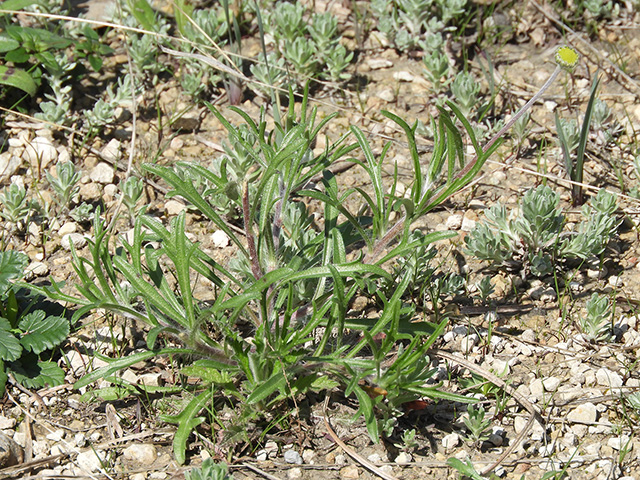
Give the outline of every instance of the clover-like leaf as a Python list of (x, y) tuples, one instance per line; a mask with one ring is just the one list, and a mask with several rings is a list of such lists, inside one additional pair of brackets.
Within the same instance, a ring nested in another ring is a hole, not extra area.
[(11, 330), (11, 326), (8, 320), (0, 317), (0, 359), (6, 361), (13, 361), (18, 359), (22, 352), (22, 346)]
[(26, 267), (28, 264), (28, 257), (23, 253), (11, 250), (0, 252), (0, 295), (3, 295), (9, 286), (9, 281), (18, 278), (22, 276)]
[(40, 388), (46, 386), (54, 386), (61, 385), (64, 381), (64, 371), (58, 365), (53, 362), (47, 361), (36, 361), (34, 354), (29, 354), (18, 361), (11, 363), (9, 367), (14, 377), (18, 383), (28, 388)]
[(50, 349), (60, 344), (69, 335), (69, 323), (64, 317), (50, 316), (46, 316), (45, 312), (41, 310), (37, 310), (24, 316), (20, 322), (19, 327), (22, 332), (20, 342), (24, 348), (38, 354), (45, 350)]

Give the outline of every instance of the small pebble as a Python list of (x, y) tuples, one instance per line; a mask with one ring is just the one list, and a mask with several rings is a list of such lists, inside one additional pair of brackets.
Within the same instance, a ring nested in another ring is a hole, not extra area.
[(113, 183), (115, 175), (114, 170), (112, 166), (106, 163), (102, 162), (97, 165), (91, 170), (90, 175), (90, 179), (94, 182), (105, 185), (108, 184)]
[(71, 243), (76, 250), (82, 248), (87, 245), (87, 240), (82, 234), (76, 233), (72, 233), (63, 236), (61, 240), (61, 245), (64, 250), (71, 251)]
[(303, 460), (301, 456), (296, 450), (291, 449), (284, 451), (284, 459), (286, 463), (299, 465), (303, 463)]
[(215, 247), (219, 248), (223, 248), (229, 246), (230, 242), (230, 238), (225, 232), (221, 230), (217, 230), (211, 235), (211, 239)]
[(597, 415), (598, 413), (596, 407), (593, 403), (588, 402), (578, 406), (572, 410), (567, 414), (567, 420), (571, 422), (582, 423), (587, 424), (594, 423), (597, 419)]
[(359, 474), (358, 467), (354, 465), (348, 465), (350, 466), (343, 467), (340, 471), (340, 477), (348, 480), (355, 479), (359, 478)]
[(290, 480), (296, 480), (302, 478), (303, 474), (303, 470), (299, 467), (295, 467), (290, 469), (287, 472), (287, 478)]
[(406, 452), (402, 452), (395, 458), (395, 463), (401, 465), (405, 465), (411, 463), (413, 459), (412, 458), (411, 454), (410, 454)]
[(371, 70), (377, 70), (382, 69), (389, 68), (393, 67), (393, 62), (387, 59), (377, 58), (371, 58), (367, 60), (367, 64)]
[(454, 432), (443, 437), (442, 442), (443, 447), (448, 450), (454, 448), (458, 446), (460, 442), (460, 438), (458, 434)]

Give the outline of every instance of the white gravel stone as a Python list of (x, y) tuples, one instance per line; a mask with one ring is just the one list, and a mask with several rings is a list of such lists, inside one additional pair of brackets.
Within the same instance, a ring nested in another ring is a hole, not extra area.
[(287, 478), (290, 480), (296, 480), (302, 478), (303, 474), (303, 470), (299, 467), (295, 467), (290, 469), (287, 471)]
[(622, 449), (626, 449), (633, 448), (633, 442), (629, 442), (629, 437), (623, 434), (623, 435), (615, 437), (609, 438), (607, 445), (615, 450), (619, 451)]
[(595, 405), (591, 402), (587, 402), (578, 406), (568, 413), (567, 420), (571, 422), (589, 424), (594, 423), (597, 419), (598, 413)]
[(83, 432), (79, 432), (74, 435), (74, 443), (77, 447), (81, 448), (85, 446), (87, 442), (87, 440), (86, 436)]
[(147, 373), (138, 376), (138, 383), (142, 385), (149, 386), (162, 386), (163, 382), (162, 381), (162, 373)]
[(387, 102), (391, 102), (395, 101), (396, 97), (395, 91), (393, 89), (389, 88), (384, 88), (377, 93), (378, 98), (379, 98)]
[(151, 444), (132, 444), (123, 451), (123, 456), (128, 461), (147, 466), (152, 464), (157, 459), (157, 450), (155, 446)]
[(531, 329), (526, 329), (528, 330), (523, 331), (521, 335), (520, 336), (524, 341), (529, 342), (535, 342), (536, 340), (536, 336), (535, 332)]
[(30, 280), (35, 277), (48, 275), (49, 269), (48, 265), (42, 262), (38, 261), (34, 261), (28, 265), (25, 271), (25, 279)]
[(370, 69), (372, 70), (376, 70), (389, 68), (393, 67), (393, 62), (387, 59), (379, 58), (371, 58), (366, 61), (366, 62)]
[(316, 453), (313, 449), (305, 449), (302, 454), (303, 462), (307, 464), (313, 464), (315, 463)]
[(476, 221), (472, 219), (467, 217), (463, 217), (463, 218), (460, 230), (465, 231), (463, 232), (468, 232), (472, 231), (475, 227), (476, 225)]
[(286, 463), (299, 465), (303, 463), (303, 460), (301, 456), (296, 450), (291, 449), (284, 451), (284, 459)]
[(412, 454), (410, 454), (406, 452), (401, 452), (395, 459), (395, 463), (401, 465), (405, 465), (411, 463), (413, 459), (411, 455)]
[(624, 283), (621, 277), (612, 275), (612, 276), (608, 278), (608, 281), (609, 285), (616, 287), (620, 287), (624, 286)]
[(380, 454), (376, 453), (373, 453), (367, 457), (367, 460), (375, 464), (380, 463), (382, 460)]
[(22, 164), (22, 159), (10, 152), (3, 152), (0, 156), (0, 181), (5, 181), (17, 173), (19, 169)]
[(87, 243), (87, 239), (81, 234), (77, 233), (72, 233), (63, 236), (61, 240), (61, 245), (64, 250), (70, 251), (72, 242), (76, 249), (80, 249), (84, 247)]
[(211, 235), (211, 239), (215, 247), (219, 248), (223, 248), (229, 246), (230, 242), (230, 238), (225, 232), (221, 230), (217, 230)]
[(397, 71), (399, 72), (394, 72), (393, 77), (396, 80), (404, 82), (412, 82), (414, 81), (416, 77), (411, 73), (407, 71)]
[(15, 427), (16, 423), (16, 419), (11, 417), (7, 417), (2, 415), (0, 415), (0, 430), (11, 429)]
[(169, 216), (177, 215), (186, 209), (186, 205), (176, 200), (170, 200), (165, 203), (165, 211)]
[(256, 460), (260, 462), (266, 461), (267, 459), (267, 454), (266, 450), (262, 449), (256, 452)]
[(462, 227), (463, 216), (459, 214), (455, 214), (450, 216), (449, 216), (445, 222), (445, 227), (450, 230), (458, 230)]
[(443, 437), (442, 442), (443, 447), (448, 450), (454, 448), (458, 446), (460, 442), (460, 438), (458, 434), (454, 432)]
[(90, 173), (90, 179), (94, 182), (99, 183), (104, 185), (108, 184), (113, 183), (114, 179), (114, 170), (112, 166), (106, 163), (101, 162), (92, 169)]
[(357, 466), (353, 465), (350, 465), (345, 467), (340, 470), (340, 477), (347, 480), (354, 480), (358, 478), (359, 478), (359, 471)]
[(468, 353), (478, 344), (479, 338), (477, 334), (472, 334), (466, 336), (461, 339), (460, 344), (460, 350), (464, 353)]
[(121, 155), (120, 148), (122, 143), (117, 139), (113, 137), (102, 150), (101, 153), (102, 157), (106, 160), (114, 162), (120, 159)]
[(92, 473), (97, 471), (101, 468), (102, 464), (106, 459), (106, 455), (104, 451), (91, 449), (86, 451), (85, 451), (78, 454), (76, 460), (77, 465), (83, 470), (88, 473)]
[(37, 137), (26, 144), (22, 157), (32, 165), (36, 165), (41, 169), (46, 169), (50, 163), (56, 160), (58, 156), (58, 152), (52, 143), (48, 138), (41, 137)]
[(55, 442), (59, 442), (63, 439), (65, 435), (65, 431), (62, 429), (56, 429), (55, 431), (48, 434), (47, 434), (45, 438), (47, 439)]
[(538, 399), (542, 396), (544, 392), (544, 388), (542, 379), (539, 378), (535, 378), (530, 382), (529, 387), (532, 396)]
[(76, 233), (78, 230), (78, 226), (76, 222), (66, 222), (59, 228), (58, 233), (61, 237), (67, 234)]
[(603, 368), (598, 369), (595, 375), (597, 384), (603, 386), (615, 388), (620, 388), (623, 384), (623, 380), (621, 376), (617, 373), (609, 370), (603, 367)]

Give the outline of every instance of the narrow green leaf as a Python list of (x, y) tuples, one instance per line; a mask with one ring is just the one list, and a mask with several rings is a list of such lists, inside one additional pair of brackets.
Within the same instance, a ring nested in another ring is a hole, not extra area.
[(0, 10), (7, 10), (14, 11), (21, 10), (28, 6), (36, 4), (41, 4), (43, 0), (6, 0), (0, 4)]
[(173, 416), (165, 415), (161, 415), (160, 419), (166, 422), (178, 424), (179, 426), (173, 440), (173, 448), (176, 461), (180, 464), (184, 464), (186, 459), (186, 447), (189, 436), (195, 427), (205, 421), (205, 417), (196, 417), (204, 407), (212, 401), (214, 393), (214, 389), (207, 389), (199, 395), (191, 400), (187, 406), (177, 415)]
[(273, 375), (267, 380), (258, 385), (247, 398), (247, 404), (253, 404), (258, 403), (277, 391), (283, 392), (287, 386), (286, 378), (283, 372), (281, 371)]

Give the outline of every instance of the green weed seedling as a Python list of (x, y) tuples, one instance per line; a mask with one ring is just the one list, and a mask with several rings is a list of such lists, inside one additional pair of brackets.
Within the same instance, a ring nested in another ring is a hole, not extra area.
[(473, 480), (486, 480), (486, 477), (482, 476), (475, 468), (472, 463), (470, 459), (467, 458), (464, 462), (456, 458), (451, 457), (447, 460), (446, 464), (458, 471), (460, 475), (460, 478), (469, 478)]
[(455, 78), (451, 84), (451, 91), (456, 103), (465, 117), (468, 117), (476, 105), (478, 100), (478, 95), (480, 88), (479, 82), (475, 79), (471, 73), (467, 72), (460, 72)]
[(80, 188), (78, 184), (81, 176), (80, 172), (76, 171), (74, 164), (70, 162), (61, 162), (57, 163), (55, 168), (56, 174), (55, 176), (46, 171), (46, 177), (50, 185), (53, 189), (57, 197), (57, 202), (62, 212), (68, 210), (72, 199), (79, 192)]
[(24, 254), (9, 250), (0, 253), (0, 391), (3, 395), (10, 374), (17, 383), (30, 388), (40, 388), (46, 385), (53, 386), (62, 384), (64, 380), (64, 371), (54, 362), (46, 359), (46, 353), (58, 347), (69, 335), (69, 322), (63, 317), (48, 315), (42, 310), (31, 310), (31, 306), (20, 305), (16, 294), (17, 288), (10, 282), (21, 278), (28, 263), (28, 257)]
[(469, 404), (467, 408), (467, 414), (469, 415), (463, 417), (463, 421), (468, 431), (467, 440), (471, 443), (477, 446), (478, 445), (489, 438), (491, 421), (490, 419), (485, 418), (485, 411), (482, 405), (478, 406)]
[(20, 224), (24, 225), (32, 210), (31, 205), (27, 197), (27, 191), (24, 186), (16, 184), (12, 184), (4, 188), (0, 194), (0, 202), (3, 208), (0, 211), (0, 216), (15, 227)]
[(558, 262), (574, 259), (584, 260), (601, 254), (614, 234), (620, 222), (616, 217), (616, 196), (601, 189), (590, 203), (582, 207), (583, 221), (579, 223), (576, 231), (571, 232), (563, 230), (567, 220), (559, 208), (559, 196), (548, 187), (543, 185), (525, 192), (520, 209), (509, 214), (501, 203), (486, 210), (484, 218), (470, 233), (465, 239), (466, 246), (469, 253), (483, 260), (487, 260), (498, 266), (504, 266), (514, 269), (521, 269), (524, 277), (528, 272), (540, 277), (551, 274), (555, 268), (563, 265)]
[[(170, 167), (144, 165), (145, 171), (163, 178), (171, 188), (169, 196), (178, 196), (230, 237), (237, 249), (237, 259), (226, 268), (186, 237), (186, 212), (163, 224), (153, 216), (137, 215), (132, 239), (118, 238), (115, 254), (108, 247), (114, 241), (98, 211), (94, 217), (94, 240), (90, 242), (90, 258), (82, 258), (72, 251), (73, 264), (79, 278), (76, 296), (63, 293), (57, 284), (44, 290), (55, 298), (78, 303), (77, 316), (99, 307), (148, 323), (147, 349), (115, 360), (76, 383), (77, 389), (99, 378), (115, 378), (115, 374), (133, 363), (164, 354), (188, 358), (180, 373), (200, 379), (197, 389), (187, 387), (192, 398), (174, 415), (161, 417), (179, 426), (173, 441), (177, 461), (185, 462), (189, 434), (208, 418), (200, 412), (221, 397), (239, 403), (232, 419), (226, 420), (228, 435), (245, 434), (249, 426), (301, 393), (343, 387), (345, 394), (356, 397), (372, 440), (381, 438), (381, 422), (402, 415), (401, 404), (425, 397), (467, 402), (475, 400), (441, 391), (435, 386), (424, 386), (435, 374), (426, 353), (442, 333), (447, 321), (411, 323), (415, 311), (403, 302), (411, 277), (400, 271), (395, 278), (380, 266), (453, 234), (445, 231), (419, 236), (410, 235), (412, 223), (469, 183), (495, 148), (482, 152), (465, 117), (452, 105), (453, 114), (471, 137), (478, 156), (466, 171), (462, 138), (450, 113), (443, 109), (436, 125), (437, 146), (426, 169), (417, 151), (414, 128), (395, 115), (384, 112), (406, 132), (415, 171), (409, 197), (396, 195), (396, 177), (390, 190), (383, 185), (383, 165), (388, 145), (379, 157), (374, 156), (364, 132), (353, 126), (349, 132), (356, 142), (348, 143), (348, 134), (314, 155), (311, 144), (333, 116), (319, 121), (305, 94), (298, 115), (292, 94), (288, 113), (268, 134), (265, 114), (256, 122), (238, 108), (230, 108), (243, 122), (235, 127), (217, 108), (210, 109), (228, 131), (230, 148), (215, 170), (186, 161)], [(341, 190), (329, 167), (338, 160), (355, 156), (368, 176), (371, 192), (356, 188)], [(374, 292), (382, 309), (378, 319), (350, 318), (348, 306), (356, 294), (375, 282), (389, 282), (387, 289)], [(323, 215), (323, 227), (318, 229), (302, 199), (316, 200)], [(348, 344), (342, 335), (346, 328), (362, 332), (360, 340)], [(230, 211), (245, 233), (242, 237), (228, 224)], [(372, 399), (365, 385), (374, 386), (387, 393)], [(347, 250), (361, 251), (359, 260), (347, 260)], [(354, 213), (346, 207), (351, 196), (360, 206)], [(196, 280), (209, 282), (207, 289), (196, 290)], [(318, 175), (320, 188), (305, 187)], [(386, 337), (381, 344), (372, 339), (383, 331)], [(393, 351), (397, 358), (391, 365), (384, 364)], [(193, 292), (209, 292), (206, 298)], [(391, 216), (400, 209), (402, 216)]]
[(613, 331), (612, 316), (612, 309), (611, 300), (606, 296), (602, 296), (597, 293), (593, 293), (586, 303), (586, 316), (579, 317), (579, 324), (581, 332), (590, 340), (596, 342), (607, 341), (611, 339)]
[(233, 476), (229, 473), (227, 465), (224, 463), (215, 463), (210, 457), (209, 459), (204, 460), (201, 466), (185, 472), (185, 480), (233, 480)]
[[(329, 12), (313, 14), (307, 21), (305, 7), (300, 3), (278, 2), (272, 12), (267, 15), (267, 20), (264, 24), (266, 34), (270, 34), (276, 41), (276, 51), (267, 55), (263, 52), (261, 61), (250, 68), (252, 72), (260, 82), (266, 85), (283, 85), (288, 71), (293, 73), (293, 84), (304, 84), (308, 79), (321, 77), (333, 81), (342, 81), (350, 77), (346, 70), (353, 58), (353, 52), (349, 52), (340, 42), (337, 19)], [(264, 91), (265, 87), (257, 87)]]
[[(452, 102), (439, 109), (440, 116), (431, 123), (435, 139), (434, 149), (428, 160), (419, 154), (416, 141), (417, 124), (410, 125), (391, 112), (381, 112), (404, 131), (408, 143), (412, 180), (407, 192), (399, 193), (397, 171), (388, 181), (383, 173), (390, 143), (375, 155), (365, 133), (355, 126), (320, 152), (313, 151), (314, 141), (335, 115), (319, 119), (317, 109), (309, 107), (308, 85), (298, 106), (291, 90), (288, 113), (277, 118), (271, 131), (264, 110), (257, 121), (238, 108), (231, 107), (226, 115), (212, 105), (208, 107), (229, 133), (226, 154), (210, 169), (198, 163), (180, 162), (173, 166), (143, 165), (145, 172), (162, 178), (170, 188), (168, 197), (180, 196), (190, 208), (228, 236), (237, 250), (236, 259), (225, 267), (186, 235), (187, 213), (182, 212), (165, 224), (152, 215), (136, 214), (132, 236), (114, 238), (97, 210), (93, 218), (94, 239), (89, 242), (89, 258), (82, 258), (72, 249), (72, 262), (78, 278), (75, 294), (64, 293), (58, 284), (36, 290), (78, 305), (75, 318), (99, 307), (148, 324), (147, 348), (114, 360), (76, 382), (75, 389), (105, 378), (126, 389), (116, 374), (135, 363), (165, 354), (181, 360), (180, 374), (199, 379), (184, 385), (187, 401), (162, 420), (178, 425), (172, 446), (178, 463), (185, 463), (189, 436), (212, 415), (214, 401), (234, 404), (233, 415), (224, 421), (227, 439), (243, 434), (244, 439), (268, 418), (301, 394), (340, 387), (346, 396), (354, 396), (373, 442), (403, 413), (402, 404), (425, 397), (471, 403), (476, 399), (443, 391), (430, 383), (437, 371), (430, 366), (428, 351), (444, 331), (447, 319), (436, 315), (433, 322), (414, 323), (415, 307), (404, 302), (420, 258), (406, 264), (407, 271), (382, 268), (419, 250), (427, 254), (430, 244), (456, 235), (450, 231), (416, 235), (411, 225), (465, 187), (477, 176), (487, 158), (498, 148), (505, 127), (485, 147), (481, 147), (467, 118)], [(342, 188), (330, 168), (337, 161), (349, 159), (362, 167), (369, 188)], [(380, 306), (378, 318), (351, 317), (349, 305), (359, 292), (370, 292)], [(461, 288), (461, 279), (442, 275), (439, 280), (422, 277), (440, 293)], [(476, 155), (468, 160), (461, 130), (467, 135)], [(307, 208), (307, 202), (313, 202), (323, 221), (316, 223)], [(349, 342), (345, 329), (359, 332), (359, 337)], [(227, 116), (236, 114), (242, 125), (233, 125)], [(276, 418), (264, 428), (274, 428), (281, 421)], [(290, 4), (287, 15), (298, 16)]]

